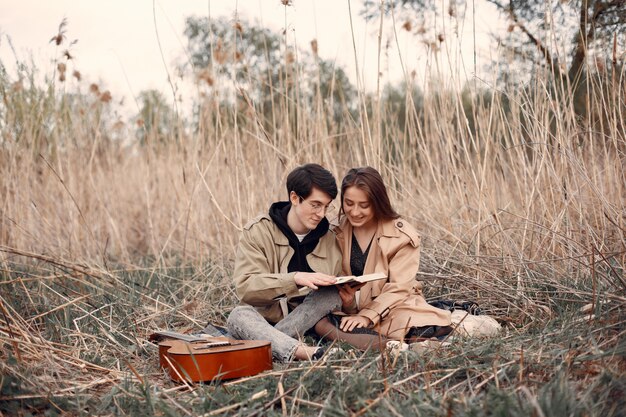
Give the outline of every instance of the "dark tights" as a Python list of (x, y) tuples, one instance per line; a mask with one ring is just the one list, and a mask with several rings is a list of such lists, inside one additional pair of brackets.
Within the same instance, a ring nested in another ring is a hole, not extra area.
[[(354, 329), (350, 332), (344, 332), (339, 328), (341, 319), (342, 318), (333, 314), (330, 314), (316, 323), (314, 328), (316, 333), (324, 339), (328, 340), (345, 342), (361, 350), (381, 350), (385, 348), (386, 344), (390, 339), (370, 329), (364, 328), (358, 328)], [(452, 327), (448, 326), (426, 326), (422, 327), (411, 327), (405, 338), (405, 342), (412, 343), (434, 338), (442, 339), (452, 331)]]
[(370, 329), (361, 328), (357, 328), (348, 333), (341, 330), (326, 317), (317, 322), (315, 326), (315, 332), (321, 337), (327, 340), (335, 340), (348, 343), (358, 349), (363, 350), (383, 350), (390, 339)]

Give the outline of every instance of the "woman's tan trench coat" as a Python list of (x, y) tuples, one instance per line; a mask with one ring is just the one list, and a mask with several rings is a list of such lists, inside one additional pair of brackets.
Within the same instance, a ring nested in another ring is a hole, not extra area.
[[(361, 287), (357, 305), (359, 315), (369, 318), (374, 326), (374, 330), (393, 339), (402, 340), (410, 327), (431, 325), (446, 326), (451, 324), (451, 316), (450, 312), (430, 306), (425, 300), (422, 294), (422, 283), (416, 280), (420, 258), (420, 236), (409, 223), (402, 219), (379, 221), (370, 249), (363, 273), (385, 272), (389, 279), (370, 282)], [(352, 227), (348, 220), (344, 219), (335, 230), (343, 256), (342, 266), (343, 274), (351, 276), (350, 261), (352, 238)]]

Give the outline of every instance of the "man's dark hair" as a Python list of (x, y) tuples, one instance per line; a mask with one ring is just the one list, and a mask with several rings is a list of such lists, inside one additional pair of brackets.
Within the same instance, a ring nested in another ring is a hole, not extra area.
[(318, 164), (310, 163), (298, 167), (291, 171), (287, 178), (286, 184), (289, 195), (292, 191), (305, 200), (312, 192), (312, 188), (315, 187), (326, 193), (334, 200), (338, 193), (336, 181), (333, 174)]

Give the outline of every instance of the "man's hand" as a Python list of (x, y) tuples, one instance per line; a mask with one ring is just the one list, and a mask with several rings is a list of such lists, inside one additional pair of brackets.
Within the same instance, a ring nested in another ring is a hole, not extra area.
[(346, 316), (342, 318), (340, 325), (340, 329), (345, 332), (350, 332), (354, 329), (361, 327), (369, 327), (372, 323), (370, 319), (363, 316), (355, 315), (353, 316)]
[(318, 290), (318, 286), (327, 286), (334, 285), (336, 281), (336, 277), (327, 274), (312, 272), (314, 273), (304, 272), (297, 272), (294, 277), (295, 283), (300, 286), (305, 286), (310, 288), (314, 290)]

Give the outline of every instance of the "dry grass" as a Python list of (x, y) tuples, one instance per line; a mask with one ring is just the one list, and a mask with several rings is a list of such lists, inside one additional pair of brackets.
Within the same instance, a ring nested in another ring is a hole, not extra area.
[[(549, 86), (550, 75), (539, 75), (532, 86), (489, 96), (486, 104), (472, 93), (474, 130), (468, 129), (461, 92), (426, 91), (423, 112), (417, 113), (407, 97), (406, 129), (400, 129), (396, 115), (382, 108), (365, 125), (355, 122), (338, 127), (326, 118), (323, 101), (308, 105), (294, 94), (275, 104), (275, 126), (262, 120), (245, 92), (240, 92), (240, 105), (208, 112), (197, 130), (185, 129), (164, 138), (151, 131), (142, 145), (124, 140), (132, 131), (110, 122), (110, 102), (92, 95), (72, 99), (53, 87), (47, 92), (3, 80), (0, 149), (0, 277), (1, 411), (10, 413), (133, 414), (212, 415), (233, 413), (301, 415), (324, 411), (329, 415), (403, 415), (418, 412), (434, 415), (481, 410), (490, 403), (515, 415), (548, 414), (557, 398), (576, 415), (618, 415), (623, 401), (626, 277), (625, 83), (619, 80), (605, 94), (599, 86), (588, 103), (591, 116), (581, 121), (567, 95), (554, 93)], [(428, 356), (405, 355), (398, 361), (380, 362), (371, 354), (336, 359), (325, 365), (281, 367), (271, 374), (220, 386), (176, 387), (156, 367), (155, 348), (145, 339), (153, 329), (197, 330), (208, 321), (222, 323), (236, 301), (230, 282), (233, 255), (240, 227), (274, 200), (285, 198), (284, 178), (294, 166), (310, 161), (322, 163), (340, 178), (349, 167), (367, 164), (377, 167), (387, 180), (396, 208), (424, 234), (422, 274), (430, 296), (475, 299), (506, 326), (506, 336), (489, 342), (467, 341)], [(575, 311), (590, 302), (596, 316), (581, 322)]]

